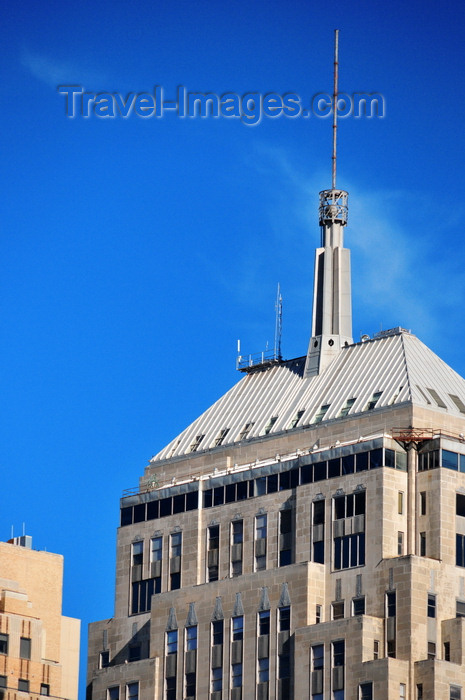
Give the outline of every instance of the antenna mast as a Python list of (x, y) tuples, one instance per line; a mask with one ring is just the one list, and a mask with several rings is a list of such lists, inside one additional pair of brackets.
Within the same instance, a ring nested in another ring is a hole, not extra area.
[(333, 101), (333, 143), (332, 166), (332, 189), (336, 189), (336, 170), (337, 148), (337, 111), (338, 89), (338, 38), (339, 30), (335, 29), (335, 36), (334, 59), (334, 78)]
[(282, 325), (282, 297), (280, 291), (280, 285), (278, 282), (276, 303), (275, 307), (276, 311), (275, 328), (274, 355), (278, 360), (282, 360), (281, 347)]

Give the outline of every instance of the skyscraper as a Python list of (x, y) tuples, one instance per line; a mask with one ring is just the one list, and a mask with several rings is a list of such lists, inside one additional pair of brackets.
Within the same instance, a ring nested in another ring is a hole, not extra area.
[(336, 188), (334, 175), (331, 189), (320, 192), (321, 246), (316, 250), (311, 337), (306, 355), (285, 361), (276, 353), (238, 358), (243, 378), (149, 462), (135, 492), (123, 494), (117, 544), (115, 617), (91, 624), (89, 638), (88, 687), (92, 700), (207, 700), (280, 700), (304, 698), (311, 700), (345, 700), (456, 699), (465, 695), (465, 381), (410, 332), (400, 327), (352, 341), (350, 261), (343, 237), (348, 218), (348, 193)]

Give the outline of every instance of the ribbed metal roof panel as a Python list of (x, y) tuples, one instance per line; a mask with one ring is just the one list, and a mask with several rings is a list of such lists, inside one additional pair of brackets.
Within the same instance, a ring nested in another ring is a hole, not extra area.
[[(299, 358), (268, 367), (259, 368), (244, 377), (158, 454), (153, 458), (153, 462), (189, 453), (197, 437), (203, 435), (197, 451), (213, 448), (222, 430), (229, 429), (222, 445), (237, 443), (246, 424), (253, 423), (246, 440), (263, 435), (270, 420), (277, 417), (269, 434), (286, 431), (298, 411), (304, 411), (297, 427), (310, 424), (323, 405), (330, 405), (322, 420), (337, 418), (348, 399), (355, 399), (348, 415), (363, 413), (376, 392), (382, 392), (373, 410), (410, 401), (416, 405), (428, 406), (458, 415), (462, 412), (450, 395), (458, 396), (465, 405), (465, 381), (416, 337), (404, 331), (345, 347), (321, 375), (303, 379), (305, 358)], [(440, 408), (428, 388), (435, 391), (447, 408)]]

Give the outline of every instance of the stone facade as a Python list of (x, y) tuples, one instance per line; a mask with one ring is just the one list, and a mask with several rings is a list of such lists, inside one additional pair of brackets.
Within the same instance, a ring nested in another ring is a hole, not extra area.
[[(137, 492), (122, 498), (122, 524), (118, 531), (115, 610), (114, 618), (91, 624), (89, 633), (88, 690), (91, 700), (175, 700), (195, 697), (207, 700), (285, 700), (289, 698), (316, 700), (445, 699), (465, 696), (465, 561), (457, 560), (458, 536), (465, 535), (465, 516), (458, 505), (457, 494), (465, 494), (465, 470), (460, 470), (460, 454), (465, 455), (465, 420), (407, 403), (190, 454), (148, 465)], [(424, 436), (411, 441), (392, 439), (394, 426), (425, 428)], [(457, 469), (448, 467), (446, 455), (457, 454)], [(437, 435), (425, 433), (433, 427)]]

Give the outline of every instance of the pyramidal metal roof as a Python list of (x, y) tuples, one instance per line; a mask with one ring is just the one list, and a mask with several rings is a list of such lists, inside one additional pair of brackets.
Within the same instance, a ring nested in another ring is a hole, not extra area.
[(243, 441), (337, 418), (410, 402), (415, 405), (459, 415), (465, 415), (465, 380), (410, 332), (399, 328), (376, 334), (374, 338), (343, 347), (328, 367), (315, 376), (304, 378), (305, 357), (254, 368), (151, 460), (153, 462)]

